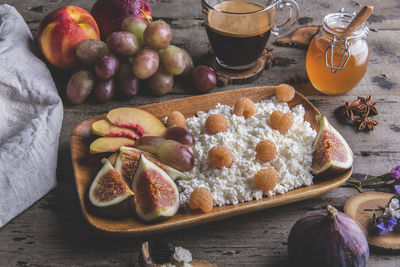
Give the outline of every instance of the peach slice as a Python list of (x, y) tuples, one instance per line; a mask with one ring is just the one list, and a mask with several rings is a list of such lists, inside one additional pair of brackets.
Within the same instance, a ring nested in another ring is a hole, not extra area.
[(134, 146), (136, 142), (133, 140), (128, 138), (122, 137), (100, 137), (93, 141), (90, 145), (90, 153), (92, 154), (108, 152), (114, 152), (118, 151), (121, 146), (130, 146), (130, 147)]
[(112, 124), (108, 121), (104, 119), (94, 122), (91, 127), (91, 130), (93, 134), (101, 136), (118, 137), (126, 137), (135, 140), (139, 139), (139, 135), (136, 132), (131, 129), (116, 126)]
[(125, 107), (111, 110), (107, 115), (107, 120), (116, 126), (128, 128), (136, 131), (139, 136), (148, 136), (146, 135), (155, 136), (164, 136), (166, 129), (162, 122), (157, 118), (151, 114), (145, 111), (135, 108)]

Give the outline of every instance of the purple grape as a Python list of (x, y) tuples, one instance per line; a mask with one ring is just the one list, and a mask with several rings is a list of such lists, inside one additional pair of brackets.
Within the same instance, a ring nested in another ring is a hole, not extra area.
[(129, 16), (122, 21), (122, 23), (121, 27), (123, 31), (129, 32), (135, 35), (139, 40), (142, 46), (143, 45), (144, 45), (143, 33), (147, 26), (147, 23), (143, 20), (140, 18)]
[(139, 38), (133, 34), (129, 32), (125, 32), (119, 31), (121, 32), (114, 32), (110, 34), (107, 38), (107, 44), (111, 51), (118, 56), (123, 57), (127, 57), (134, 56), (141, 48), (141, 44)]
[(184, 70), (186, 65), (185, 56), (185, 55), (181, 49), (173, 45), (168, 45), (163, 51), (161, 56), (161, 60), (166, 71), (167, 71), (173, 75), (177, 75), (181, 74)]
[(113, 79), (109, 79), (111, 80), (97, 80), (94, 88), (94, 92), (97, 99), (102, 102), (106, 102), (112, 100), (113, 97), (115, 92), (115, 83)]
[(173, 75), (169, 73), (161, 67), (160, 67), (155, 74), (148, 79), (148, 86), (153, 93), (159, 96), (165, 95), (166, 94), (171, 91), (173, 85), (174, 79)]
[(158, 21), (154, 21), (148, 24), (143, 34), (143, 37), (145, 42), (148, 47), (154, 50), (159, 50), (167, 47), (170, 43), (172, 39), (172, 31), (169, 25), (166, 22), (159, 20)]
[(80, 70), (78, 71), (72, 75), (67, 85), (66, 91), (66, 95), (71, 104), (80, 104), (84, 102), (85, 100), (90, 94), (93, 89), (95, 82), (95, 78), (93, 74), (89, 71), (87, 70)]
[(158, 55), (154, 50), (148, 49), (143, 49), (136, 55), (133, 61), (133, 65), (132, 69), (135, 76), (140, 79), (146, 79), (153, 75), (157, 70), (159, 65), (159, 59)]
[(187, 78), (191, 76), (194, 66), (194, 64), (192, 58), (188, 52), (184, 49), (181, 48), (182, 52), (184, 53), (185, 61), (185, 68), (184, 70), (179, 76), (183, 78)]
[(111, 78), (117, 73), (119, 66), (119, 62), (118, 58), (111, 54), (107, 54), (100, 57), (96, 62), (95, 66), (95, 70), (96, 74), (100, 79), (107, 80)]
[(93, 39), (87, 39), (82, 41), (76, 46), (75, 51), (77, 56), (81, 61), (82, 62), (86, 64), (94, 64), (97, 59), (101, 56), (110, 53), (107, 44), (99, 40)]
[(175, 126), (171, 126), (169, 127), (168, 127), (164, 137), (166, 139), (174, 140), (184, 145), (191, 146), (193, 146), (195, 144), (195, 140), (192, 134), (186, 128)]
[(216, 84), (216, 77), (215, 73), (212, 68), (209, 67), (204, 65), (200, 65), (196, 67), (195, 67), (192, 72), (192, 78), (193, 84), (196, 89), (201, 92), (207, 92), (214, 88)]
[(131, 98), (137, 94), (139, 89), (139, 79), (134, 76), (132, 72), (132, 65), (126, 62), (121, 64), (119, 71), (117, 75), (117, 79), (118, 91), (119, 95), (123, 98), (127, 98), (127, 99)]

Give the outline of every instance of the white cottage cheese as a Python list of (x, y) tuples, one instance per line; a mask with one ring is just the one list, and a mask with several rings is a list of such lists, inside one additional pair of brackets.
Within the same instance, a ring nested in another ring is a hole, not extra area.
[[(192, 179), (188, 181), (181, 180), (177, 182), (179, 187), (181, 204), (185, 204), (194, 188), (205, 187), (209, 189), (214, 199), (214, 205), (221, 206), (228, 204), (235, 204), (256, 199), (261, 199), (264, 195), (262, 191), (256, 188), (253, 182), (253, 177), (256, 172), (264, 168), (273, 167), (279, 173), (279, 180), (274, 189), (266, 193), (267, 196), (273, 196), (277, 194), (283, 194), (290, 190), (303, 186), (308, 186), (312, 184), (313, 178), (311, 174), (312, 152), (312, 144), (316, 133), (304, 119), (305, 110), (300, 104), (291, 110), (294, 117), (294, 123), (288, 132), (283, 135), (268, 126), (268, 120), (271, 113), (275, 110), (279, 110), (290, 113), (290, 109), (286, 103), (280, 103), (273, 99), (256, 103), (257, 113), (246, 120), (241, 116), (237, 116), (232, 113), (233, 108), (226, 105), (218, 104), (214, 109), (207, 112), (198, 112), (197, 116), (187, 119), (188, 130), (192, 133), (196, 141), (195, 146), (191, 149), (195, 159), (195, 166), (188, 174)], [(233, 162), (230, 168), (224, 167), (220, 170), (214, 168), (208, 164), (208, 150), (217, 145), (223, 145), (229, 148), (233, 155)], [(229, 126), (227, 131), (213, 135), (206, 134), (204, 128), (205, 121), (210, 114), (222, 114), (227, 118)], [(255, 146), (262, 140), (269, 140), (275, 143), (277, 147), (277, 155), (273, 161), (265, 163), (256, 160)]]

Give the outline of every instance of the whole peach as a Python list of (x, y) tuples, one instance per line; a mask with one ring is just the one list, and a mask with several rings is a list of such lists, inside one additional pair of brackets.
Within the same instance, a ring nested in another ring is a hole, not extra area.
[(86, 39), (95, 39), (99, 40), (100, 36), (98, 27), (93, 17), (85, 10), (79, 7), (73, 6), (65, 6), (53, 11), (44, 18), (39, 26), (37, 38), (38, 45), (42, 53), (49, 63), (60, 69), (70, 69), (77, 65), (79, 61), (75, 53), (75, 48), (78, 43)]

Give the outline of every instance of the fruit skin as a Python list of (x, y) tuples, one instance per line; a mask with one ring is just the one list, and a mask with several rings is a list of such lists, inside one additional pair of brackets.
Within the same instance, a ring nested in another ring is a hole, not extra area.
[[(132, 200), (131, 200), (134, 194), (130, 188), (120, 176), (118, 172), (113, 168), (111, 164), (107, 159), (103, 159), (102, 162), (104, 164), (101, 170), (97, 174), (92, 183), (89, 190), (89, 199), (92, 205), (106, 214), (113, 216), (123, 216), (129, 215), (131, 208), (130, 204)], [(104, 195), (98, 195), (102, 193)]]
[(166, 70), (173, 75), (178, 75), (182, 73), (185, 69), (186, 65), (186, 60), (184, 52), (178, 47), (173, 45), (168, 45), (163, 51), (161, 55), (161, 60), (165, 69)]
[(117, 74), (119, 66), (119, 59), (115, 56), (111, 54), (107, 54), (100, 57), (96, 60), (95, 69), (96, 76), (101, 79), (106, 80), (111, 78), (116, 74)]
[(157, 20), (159, 21), (154, 21), (148, 24), (143, 34), (143, 37), (145, 42), (148, 47), (154, 50), (158, 50), (166, 48), (170, 43), (172, 39), (172, 31), (169, 25), (165, 22), (161, 20)]
[(203, 65), (199, 65), (194, 68), (192, 72), (192, 78), (193, 86), (199, 91), (203, 93), (207, 92), (211, 90), (215, 87), (216, 83), (216, 77), (215, 73), (213, 69), (207, 66)]
[(99, 30), (95, 20), (88, 12), (81, 8), (74, 6), (65, 6), (55, 10), (49, 14), (42, 20), (38, 30), (37, 40), (40, 50), (48, 62), (54, 66), (61, 69), (69, 69), (75, 67), (80, 62), (75, 53), (76, 45), (86, 39), (99, 39), (100, 37)]
[(109, 152), (116, 152), (122, 146), (133, 146), (135, 145), (135, 141), (131, 139), (123, 137), (100, 137), (93, 141), (90, 145), (90, 154), (102, 153)]
[(184, 55), (185, 61), (185, 68), (183, 72), (179, 75), (180, 78), (185, 79), (190, 78), (192, 74), (192, 72), (194, 68), (194, 64), (192, 58), (188, 52), (185, 49), (181, 48), (182, 51)]
[(234, 110), (233, 113), (237, 116), (242, 116), (246, 119), (252, 116), (256, 113), (256, 107), (254, 103), (251, 99), (244, 97), (240, 97), (236, 102), (234, 106)]
[(115, 160), (115, 168), (119, 173), (124, 180), (131, 183), (132, 179), (137, 167), (140, 157), (142, 153), (146, 156), (146, 158), (165, 171), (174, 181), (179, 179), (186, 180), (190, 180), (190, 177), (183, 173), (163, 163), (159, 160), (150, 154), (142, 151), (138, 149), (131, 147), (126, 147), (124, 146), (119, 149), (119, 152)]
[(142, 79), (146, 79), (150, 77), (155, 74), (159, 66), (159, 58), (158, 54), (154, 51), (150, 49), (142, 49), (135, 57), (132, 64), (132, 69), (133, 73), (137, 78)]
[(163, 67), (159, 67), (156, 73), (147, 80), (148, 86), (152, 92), (156, 95), (161, 96), (166, 94), (171, 91), (172, 87), (173, 87), (174, 79), (173, 75), (167, 72)]
[[(99, 0), (92, 6), (91, 13), (98, 24), (100, 31), (102, 39), (106, 39), (110, 33), (121, 30), (121, 26), (122, 22), (126, 17), (131, 16), (140, 18), (147, 22), (147, 19), (152, 20), (151, 10), (151, 6), (147, 0)], [(142, 14), (141, 9), (143, 12)]]
[(75, 104), (74, 105), (83, 103), (93, 90), (95, 83), (95, 77), (90, 71), (86, 70), (80, 70), (72, 75), (67, 85), (66, 91), (66, 95), (71, 104)]
[[(330, 124), (325, 116), (321, 115), (316, 115), (316, 119), (320, 125), (316, 138), (314, 139), (313, 148), (312, 173), (320, 177), (336, 175), (342, 173), (351, 167), (353, 163), (353, 152), (341, 134), (334, 128)], [(343, 158), (338, 158), (338, 156)]]
[(113, 79), (108, 79), (110, 80), (97, 80), (95, 84), (94, 91), (96, 98), (101, 102), (106, 102), (112, 100), (114, 96), (115, 90), (115, 83)]
[(291, 86), (287, 84), (281, 84), (276, 87), (275, 94), (277, 99), (282, 102), (288, 102), (292, 100), (294, 98), (295, 94), (295, 89)]
[(184, 172), (192, 170), (194, 166), (194, 158), (191, 152), (187, 148), (187, 147), (173, 140), (164, 140), (160, 145), (157, 154), (160, 159), (167, 164), (180, 171)]
[(369, 256), (369, 249), (367, 239), (358, 225), (349, 217), (345, 214), (328, 205), (327, 210), (322, 210), (312, 211), (306, 214), (306, 216), (298, 220), (291, 229), (288, 240), (288, 252), (290, 261), (293, 266), (323, 267), (341, 267), (348, 266), (359, 267), (366, 266)]
[(212, 195), (208, 189), (204, 187), (199, 187), (194, 190), (190, 195), (188, 203), (189, 209), (193, 210), (200, 209), (205, 213), (210, 212), (213, 208), (213, 199)]
[(184, 128), (186, 128), (187, 123), (184, 115), (178, 111), (172, 111), (168, 116), (167, 122), (166, 123), (168, 127), (177, 126)]
[(143, 136), (136, 142), (136, 146), (135, 147), (139, 149), (153, 154), (157, 154), (160, 145), (165, 139), (164, 137), (154, 136)]
[(121, 27), (123, 31), (131, 32), (131, 33), (136, 35), (138, 38), (142, 46), (144, 45), (143, 33), (148, 23), (139, 18), (130, 16), (130, 17), (125, 18), (122, 22), (122, 23)]
[(76, 55), (79, 59), (82, 62), (89, 65), (94, 64), (95, 62), (99, 57), (104, 55), (110, 53), (109, 49), (106, 43), (103, 42), (99, 40), (93, 39), (87, 39), (82, 41), (76, 46), (75, 51)]
[(167, 127), (167, 130), (164, 137), (167, 139), (174, 140), (184, 145), (189, 146), (193, 146), (195, 143), (195, 139), (191, 133), (186, 128), (175, 126), (169, 126), (171, 127)]
[(136, 131), (139, 136), (144, 136), (148, 135), (155, 136), (164, 136), (166, 129), (162, 122), (157, 118), (151, 114), (145, 111), (135, 108), (125, 107), (123, 108), (117, 108), (110, 111), (107, 115), (107, 120), (116, 126), (128, 128)]
[(118, 32), (114, 32), (110, 34), (107, 38), (106, 42), (108, 46), (112, 53), (120, 57), (127, 57), (134, 56), (141, 48), (141, 44), (139, 38), (137, 37), (133, 34), (129, 32), (126, 32), (120, 31)]
[(210, 115), (209, 115), (205, 122), (204, 129), (205, 127), (205, 132), (210, 135), (213, 135), (221, 132), (225, 132), (226, 131), (228, 127), (228, 122), (224, 115), (218, 114), (212, 114)]
[(135, 193), (135, 198), (134, 196), (136, 213), (138, 217), (147, 222), (154, 221), (163, 218), (167, 218), (176, 214), (179, 208), (179, 191), (174, 181), (168, 176), (166, 172), (147, 159), (142, 152), (138, 165), (132, 181), (132, 188)]
[(120, 66), (116, 77), (118, 78), (116, 80), (118, 85), (117, 88), (117, 92), (120, 97), (125, 99), (129, 99), (134, 97), (138, 92), (140, 88), (140, 82), (138, 78), (134, 76), (131, 70), (132, 70), (132, 65), (128, 62), (123, 62)]
[(134, 131), (130, 129), (116, 126), (112, 124), (108, 121), (104, 119), (94, 122), (91, 126), (91, 132), (96, 135), (102, 136), (115, 137), (124, 137), (129, 138), (135, 140), (139, 139), (139, 135)]

